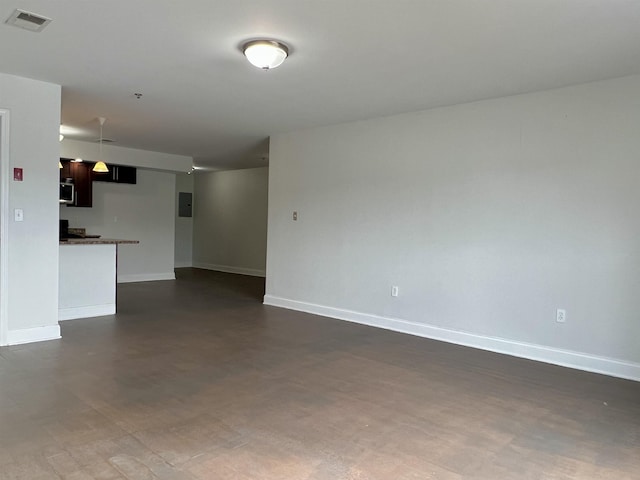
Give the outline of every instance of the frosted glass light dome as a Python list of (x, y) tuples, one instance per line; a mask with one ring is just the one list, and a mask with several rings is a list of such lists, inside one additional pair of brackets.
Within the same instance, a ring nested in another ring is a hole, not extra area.
[(280, 42), (267, 40), (257, 40), (246, 43), (243, 47), (244, 53), (250, 63), (258, 68), (267, 70), (277, 67), (282, 64), (288, 55), (288, 48)]

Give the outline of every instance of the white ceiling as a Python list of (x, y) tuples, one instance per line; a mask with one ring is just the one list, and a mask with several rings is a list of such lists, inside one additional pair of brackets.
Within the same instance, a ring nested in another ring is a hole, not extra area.
[[(267, 164), (269, 134), (546, 89), (640, 72), (640, 0), (156, 0), (2, 0), (0, 18), (3, 23), (16, 7), (54, 19), (40, 34), (0, 24), (0, 70), (4, 72), (63, 85), (62, 124), (77, 130), (67, 138), (94, 140), (99, 132), (97, 116), (107, 117), (104, 134), (121, 146), (193, 156), (197, 165), (215, 168), (242, 168)], [(259, 37), (277, 38), (290, 45), (291, 57), (277, 70), (261, 71), (250, 65), (239, 52), (242, 41)]]

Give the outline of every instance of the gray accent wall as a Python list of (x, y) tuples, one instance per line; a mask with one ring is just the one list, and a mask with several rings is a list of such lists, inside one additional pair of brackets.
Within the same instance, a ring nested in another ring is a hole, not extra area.
[(268, 182), (268, 167), (259, 168), (213, 172), (197, 171), (195, 175), (194, 202), (194, 240), (193, 259), (195, 267), (264, 277), (266, 256)]
[[(607, 81), (276, 135), (271, 138), (266, 303), (561, 364), (640, 380), (640, 294), (640, 134), (640, 75)], [(556, 323), (556, 309), (566, 309), (566, 323)], [(398, 286), (399, 296), (391, 297), (392, 286)]]

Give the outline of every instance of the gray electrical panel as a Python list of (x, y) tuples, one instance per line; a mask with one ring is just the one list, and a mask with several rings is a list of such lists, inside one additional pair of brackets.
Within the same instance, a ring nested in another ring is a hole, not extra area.
[(192, 193), (186, 192), (178, 192), (178, 217), (192, 217)]

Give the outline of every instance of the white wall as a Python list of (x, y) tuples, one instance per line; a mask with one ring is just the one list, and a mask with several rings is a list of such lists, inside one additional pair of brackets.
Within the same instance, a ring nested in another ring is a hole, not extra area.
[[(266, 303), (293, 308), (566, 365), (640, 380), (640, 321), (640, 240), (640, 134), (640, 75), (591, 84), (278, 135), (271, 139)], [(557, 307), (567, 310), (567, 323), (555, 321)], [(397, 299), (390, 296), (391, 285), (400, 286)], [(299, 211), (299, 221), (291, 221), (292, 210)]]
[(193, 217), (182, 217), (178, 216), (178, 192), (194, 193), (194, 175), (181, 173), (176, 175), (175, 224), (175, 267), (191, 267), (193, 263)]
[(8, 323), (8, 334), (7, 343), (20, 343), (60, 337), (57, 317), (58, 301), (58, 169), (60, 106), (61, 86), (0, 73), (0, 108), (10, 110), (10, 142), (8, 159), (11, 173), (16, 166), (24, 169), (24, 182), (9, 182), (9, 211), (19, 208), (24, 210), (24, 221), (19, 223), (9, 218), (8, 238), (1, 240), (8, 242), (8, 297), (0, 300), (7, 303)]
[(268, 182), (268, 167), (248, 169), (212, 172), (195, 171), (194, 223), (194, 242), (193, 259), (195, 267), (263, 277), (265, 272), (266, 253)]
[[(187, 172), (191, 170), (193, 162), (192, 157), (135, 149), (108, 144), (103, 144), (103, 160), (108, 163), (112, 163), (118, 165), (126, 165), (151, 169), (181, 172)], [(65, 138), (61, 143), (60, 151), (60, 155), (65, 158), (82, 158), (89, 161), (98, 161), (99, 144), (91, 142), (84, 142)]]
[(119, 245), (118, 250), (118, 282), (174, 279), (174, 230), (175, 174), (142, 169), (137, 169), (137, 185), (100, 182), (93, 182), (93, 208), (81, 208), (60, 206), (60, 218), (69, 220), (70, 227), (85, 227), (88, 234), (97, 234), (105, 238), (140, 240), (140, 245)]

